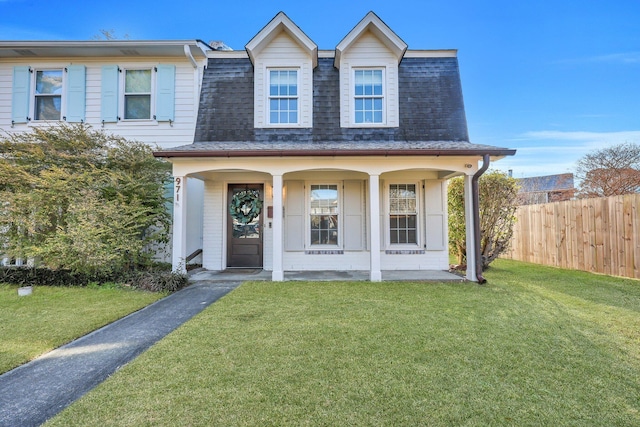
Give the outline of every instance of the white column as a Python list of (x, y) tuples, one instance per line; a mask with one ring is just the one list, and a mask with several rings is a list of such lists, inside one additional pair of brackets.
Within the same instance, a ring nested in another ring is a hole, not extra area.
[(273, 256), (273, 262), (272, 281), (284, 281), (283, 262), (283, 180), (282, 175), (273, 175)]
[(174, 200), (172, 242), (172, 268), (174, 272), (182, 273), (186, 273), (186, 264), (187, 250), (186, 246), (187, 226), (187, 178), (183, 176), (174, 176)]
[(378, 282), (382, 280), (381, 273), (381, 264), (380, 249), (381, 245), (380, 238), (380, 202), (379, 179), (379, 175), (369, 175), (369, 199), (370, 203), (369, 210), (370, 213), (369, 218), (370, 246), (370, 280), (373, 282)]
[(475, 242), (474, 225), (474, 209), (473, 204), (472, 181), (473, 176), (467, 174), (464, 178), (464, 203), (465, 217), (466, 239), (466, 259), (467, 263), (466, 278), (471, 281), (477, 281), (475, 266), (476, 266)]

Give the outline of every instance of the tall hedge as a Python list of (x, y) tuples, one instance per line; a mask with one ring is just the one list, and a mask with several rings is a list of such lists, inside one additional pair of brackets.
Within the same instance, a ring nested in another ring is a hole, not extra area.
[(85, 124), (59, 124), (54, 126), (33, 128), (31, 132), (7, 135), (0, 139), (0, 251), (15, 258), (32, 258), (52, 269), (66, 269), (79, 273), (93, 273), (99, 270), (127, 269), (131, 264), (147, 264), (153, 256), (147, 249), (151, 244), (167, 242), (171, 218), (166, 206), (163, 186), (170, 178), (170, 165), (153, 157), (151, 148), (144, 143), (131, 141), (96, 130)]
[[(487, 268), (491, 262), (507, 249), (513, 233), (513, 227), (515, 220), (516, 201), (518, 190), (517, 180), (500, 171), (487, 171), (479, 179), (479, 205), (481, 237), (481, 249), (483, 269)], [(448, 189), (449, 229), (449, 238), (450, 252), (456, 256), (459, 264), (466, 265), (466, 232), (464, 206), (464, 177), (450, 179)]]

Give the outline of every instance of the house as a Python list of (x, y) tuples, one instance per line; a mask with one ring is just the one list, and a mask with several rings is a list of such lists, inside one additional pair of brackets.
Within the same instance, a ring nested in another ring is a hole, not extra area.
[(542, 176), (523, 178), (518, 179), (518, 183), (520, 187), (517, 200), (520, 205), (538, 204), (569, 200), (573, 198), (576, 191), (574, 184), (574, 177), (572, 173), (561, 174)]
[[(492, 160), (515, 154), (515, 150), (470, 143), (468, 134), (456, 50), (412, 50), (376, 15), (371, 11), (331, 50), (322, 50), (281, 11), (247, 43), (245, 51), (207, 51), (207, 67), (204, 73), (194, 143), (155, 152), (156, 156), (169, 159), (173, 164), (174, 186), (173, 267), (182, 271), (192, 245), (188, 232), (191, 215), (191, 181), (203, 183), (202, 266), (213, 271), (239, 267), (261, 268), (271, 271), (273, 281), (283, 280), (285, 271), (342, 270), (368, 270), (371, 281), (379, 281), (384, 270), (448, 270), (447, 179), (464, 175), (468, 248), (476, 248), (479, 243), (477, 196), (477, 180)], [(483, 280), (477, 266), (476, 250), (469, 250), (467, 279)]]
[[(194, 137), (201, 81), (207, 59), (206, 52), (212, 48), (198, 40), (151, 41), (110, 40), (103, 41), (0, 41), (0, 131), (10, 133), (27, 132), (34, 127), (45, 126), (61, 122), (84, 122), (98, 129), (130, 139), (135, 139), (162, 149), (191, 143)], [(194, 198), (189, 206), (190, 217), (186, 232), (189, 240), (188, 250), (194, 251), (202, 246), (202, 213), (201, 198)], [(189, 191), (194, 194), (203, 193), (202, 181), (190, 180)], [(5, 258), (3, 262), (20, 264), (21, 260), (12, 260)]]

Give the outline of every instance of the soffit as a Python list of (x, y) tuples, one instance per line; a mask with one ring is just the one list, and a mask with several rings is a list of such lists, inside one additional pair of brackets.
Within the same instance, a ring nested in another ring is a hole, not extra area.
[(141, 57), (184, 57), (186, 45), (194, 58), (206, 58), (205, 52), (211, 48), (199, 40), (149, 41), (115, 40), (113, 41), (0, 41), (0, 58), (53, 58), (86, 57), (128, 57), (132, 58)]

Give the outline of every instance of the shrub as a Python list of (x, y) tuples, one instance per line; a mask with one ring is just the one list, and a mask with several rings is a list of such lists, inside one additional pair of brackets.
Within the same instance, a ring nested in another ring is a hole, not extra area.
[(137, 271), (130, 274), (128, 284), (138, 289), (154, 292), (174, 292), (186, 286), (188, 282), (188, 279), (186, 275), (168, 271), (148, 270), (150, 271)]

